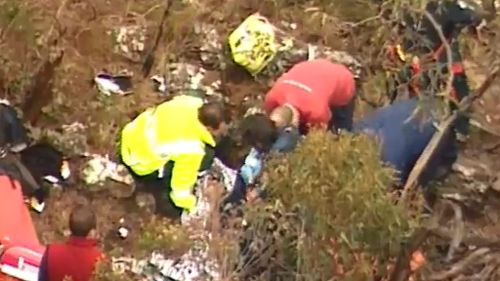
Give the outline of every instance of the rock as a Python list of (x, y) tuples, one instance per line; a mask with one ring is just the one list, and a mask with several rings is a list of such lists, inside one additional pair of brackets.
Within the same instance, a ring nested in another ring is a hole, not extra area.
[(135, 184), (126, 184), (119, 182), (114, 181), (110, 181), (106, 184), (109, 191), (113, 197), (121, 199), (124, 198), (128, 198), (132, 197), (135, 190)]
[(154, 210), (155, 206), (155, 201), (154, 197), (150, 194), (146, 193), (138, 193), (135, 199), (136, 203), (139, 208), (144, 209)]
[(500, 192), (500, 177), (497, 176), (497, 178), (493, 183), (491, 186), (492, 189), (498, 192)]

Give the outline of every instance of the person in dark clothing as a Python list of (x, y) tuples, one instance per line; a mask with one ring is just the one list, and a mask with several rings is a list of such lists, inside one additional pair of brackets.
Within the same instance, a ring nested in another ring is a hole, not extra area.
[[(482, 21), (481, 15), (472, 8), (466, 5), (462, 0), (437, 0), (428, 2), (426, 10), (441, 28), (438, 32), (430, 19), (426, 15), (421, 15), (415, 20), (411, 15), (407, 14), (399, 27), (401, 33), (406, 33), (400, 45), (397, 46), (395, 51), (398, 55), (399, 59), (407, 64), (396, 76), (390, 95), (391, 103), (397, 96), (399, 85), (407, 84), (410, 95), (414, 96), (422, 93), (438, 93), (446, 82), (446, 78), (439, 78), (438, 84), (432, 82), (433, 77), (444, 77), (451, 71), (453, 73), (452, 90), (450, 94), (450, 108), (455, 111), (457, 103), (470, 94), (470, 90), (462, 61), (458, 39), (460, 32), (466, 27), (478, 27)], [(460, 140), (465, 140), (469, 132), (469, 119), (464, 113), (458, 119), (455, 125), (455, 130)], [(442, 41), (439, 32), (443, 34), (451, 50), (451, 69), (448, 69), (448, 56), (445, 46)], [(434, 60), (433, 69), (424, 69), (422, 61)]]
[(45, 177), (51, 177), (61, 182), (66, 179), (67, 173), (63, 176), (63, 168), (67, 168), (64, 162), (64, 158), (62, 154), (49, 144), (40, 143), (32, 145), (30, 142), (27, 131), (17, 113), (15, 109), (6, 101), (0, 99), (0, 170), (14, 179), (20, 182), (23, 190), (25, 197), (35, 197), (41, 204), (44, 200), (46, 193), (42, 186)]
[(0, 135), (0, 147), (8, 147), (9, 150), (13, 152), (18, 152), (22, 150), (28, 146), (29, 140), (26, 130), (18, 116), (16, 110), (5, 101), (0, 101), (0, 132), (3, 132)]
[[(437, 129), (434, 125), (435, 120), (431, 118), (418, 118), (412, 116), (418, 105), (418, 98), (414, 98), (407, 100), (398, 101), (386, 107), (377, 110), (354, 125), (354, 133), (363, 133), (375, 136), (380, 141), (381, 149), (381, 161), (395, 169), (398, 173), (399, 185), (404, 185), (416, 162), (430, 141)], [(450, 171), (453, 164), (456, 160), (458, 151), (455, 139), (455, 134), (448, 131), (419, 179), (420, 185), (424, 186), (432, 180), (439, 179)]]
[(69, 227), (71, 232), (71, 236), (67, 242), (63, 244), (52, 244), (48, 245), (42, 259), (39, 272), (39, 281), (62, 281), (69, 277), (73, 281), (87, 281), (91, 280), (95, 269), (96, 263), (104, 257), (100, 249), (98, 248), (96, 240), (92, 238), (96, 227), (96, 216), (90, 208), (78, 206), (71, 213), (69, 221)]

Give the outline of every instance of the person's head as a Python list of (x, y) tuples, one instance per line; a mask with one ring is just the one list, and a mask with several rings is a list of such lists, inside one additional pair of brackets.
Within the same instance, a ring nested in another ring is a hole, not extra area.
[(96, 229), (96, 217), (93, 211), (89, 207), (85, 206), (78, 206), (73, 209), (70, 215), (69, 224), (70, 231), (72, 236), (85, 238), (91, 236), (92, 232)]
[(278, 107), (277, 107), (269, 114), (269, 118), (273, 121), (277, 128), (283, 128), (292, 125), (292, 124), (294, 120), (294, 112), (290, 105), (283, 105)]
[(276, 140), (278, 136), (278, 132), (277, 128), (274, 123), (270, 118), (263, 114), (259, 114), (261, 113), (247, 116), (241, 121), (240, 128), (241, 137), (243, 142), (248, 145), (262, 152), (268, 151), (272, 146)]
[(227, 134), (228, 126), (226, 120), (226, 116), (225, 112), (224, 107), (220, 102), (210, 102), (203, 104), (200, 108), (198, 113), (198, 117), (200, 121), (210, 132), (214, 137), (214, 138), (218, 139)]

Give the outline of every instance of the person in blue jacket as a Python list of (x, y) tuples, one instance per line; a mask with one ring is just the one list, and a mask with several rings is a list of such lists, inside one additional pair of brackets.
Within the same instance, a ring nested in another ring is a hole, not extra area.
[[(388, 106), (378, 109), (372, 114), (368, 115), (354, 126), (354, 133), (364, 133), (375, 135), (381, 143), (381, 160), (388, 165), (392, 166), (399, 174), (399, 184), (404, 185), (407, 179), (416, 162), (430, 141), (436, 131), (435, 120), (428, 116), (424, 118), (412, 117), (418, 105), (418, 97), (413, 99), (398, 101)], [(450, 171), (453, 164), (456, 160), (458, 151), (455, 134), (448, 130), (443, 139), (424, 170), (419, 180), (419, 185), (425, 186), (429, 181), (439, 179)]]

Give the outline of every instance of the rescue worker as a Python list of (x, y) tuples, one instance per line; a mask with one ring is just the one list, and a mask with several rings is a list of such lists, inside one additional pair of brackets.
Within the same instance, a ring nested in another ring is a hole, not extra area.
[(277, 80), (265, 97), (265, 109), (278, 128), (283, 128), (291, 125), (300, 129), (301, 133), (306, 133), (309, 128), (314, 127), (329, 128), (333, 127), (337, 130), (351, 130), (354, 109), (355, 83), (354, 76), (346, 66), (333, 63), (325, 59), (317, 59), (301, 62), (295, 65)]
[[(436, 76), (442, 76), (448, 73), (448, 57), (445, 46), (440, 37), (439, 32), (427, 16), (423, 15), (416, 21), (410, 16), (406, 16), (399, 29), (411, 34), (411, 38), (405, 37), (400, 45), (396, 46), (394, 50), (400, 60), (410, 65), (402, 69), (397, 75), (397, 81), (391, 94), (391, 101), (395, 99), (398, 91), (397, 87), (401, 84), (409, 84), (410, 94), (414, 96), (422, 92), (436, 93), (440, 91), (432, 83), (432, 78)], [(456, 104), (469, 95), (470, 91), (462, 61), (458, 39), (460, 32), (466, 27), (472, 27), (477, 28), (482, 22), (481, 16), (471, 7), (459, 0), (437, 0), (427, 2), (426, 10), (438, 24), (451, 50), (451, 70), (453, 74), (452, 89), (450, 96), (450, 106), (452, 110), (456, 109)], [(459, 140), (463, 141), (467, 139), (469, 131), (469, 119), (466, 115), (462, 115), (458, 118), (455, 128)], [(435, 69), (424, 69), (423, 64), (428, 61), (434, 61)], [(437, 85), (442, 85), (446, 84), (446, 79), (441, 79)]]
[[(418, 105), (418, 98), (398, 101), (388, 106), (379, 109), (364, 118), (354, 125), (353, 131), (357, 133), (364, 133), (375, 136), (381, 143), (381, 160), (388, 165), (395, 169), (398, 173), (399, 185), (404, 185), (416, 162), (430, 141), (437, 129), (434, 125), (434, 119), (430, 118), (417, 118), (412, 116)], [(453, 164), (457, 158), (457, 149), (455, 139), (455, 134), (448, 132), (432, 157), (428, 165), (420, 177), (419, 182), (422, 186), (426, 185), (431, 180), (439, 179), (450, 171)]]
[[(226, 134), (227, 128), (223, 106), (216, 102), (204, 103), (201, 98), (188, 95), (180, 95), (155, 107), (146, 110), (124, 127), (121, 134), (120, 151), (122, 163), (129, 169), (139, 182), (152, 180), (162, 184), (163, 188), (157, 190), (155, 196), (157, 209), (176, 219), (180, 218), (183, 210), (190, 212), (196, 207), (196, 198), (193, 192), (193, 187), (197, 180), (198, 172), (210, 168), (217, 140)], [(168, 194), (168, 197), (162, 196)]]
[(42, 258), (38, 278), (39, 281), (61, 281), (65, 280), (80, 281), (87, 281), (91, 280), (95, 269), (96, 263), (104, 257), (95, 240), (96, 217), (90, 207), (84, 207), (78, 206), (71, 212), (69, 220), (69, 225), (71, 236), (67, 242), (63, 244), (52, 244), (48, 245)]

